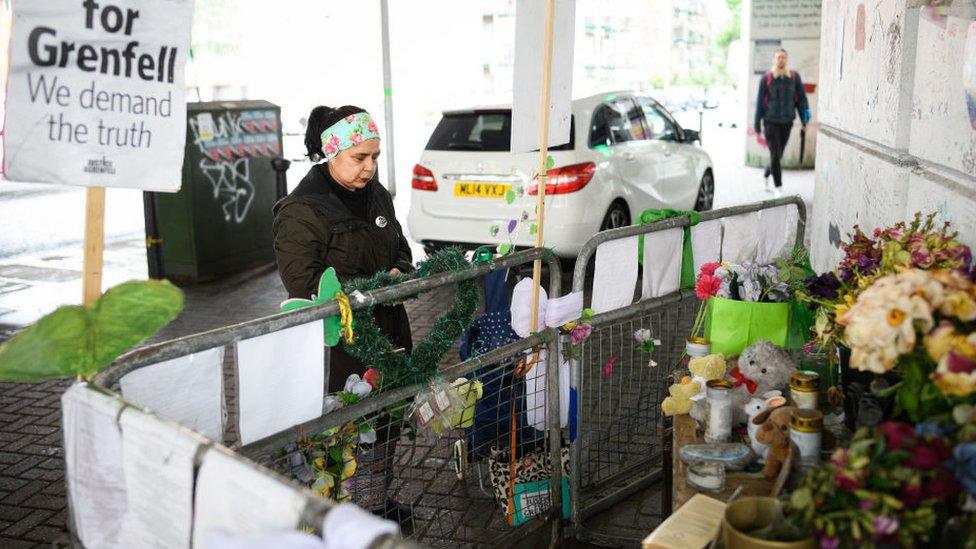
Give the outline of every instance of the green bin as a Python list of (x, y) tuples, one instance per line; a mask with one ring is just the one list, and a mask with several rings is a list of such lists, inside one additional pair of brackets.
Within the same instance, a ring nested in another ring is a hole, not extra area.
[(278, 180), (271, 161), (282, 155), (280, 107), (266, 101), (245, 100), (192, 103), (187, 104), (187, 132), (181, 190), (176, 193), (144, 193), (149, 275), (154, 278), (167, 278), (179, 284), (189, 284), (202, 282), (271, 262), (274, 258), (272, 243), (272, 206), (285, 192)]

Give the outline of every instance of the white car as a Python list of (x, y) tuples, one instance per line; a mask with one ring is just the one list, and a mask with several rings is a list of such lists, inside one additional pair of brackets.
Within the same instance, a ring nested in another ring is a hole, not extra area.
[[(570, 143), (550, 149), (554, 167), (548, 173), (544, 236), (546, 244), (562, 257), (575, 257), (585, 242), (598, 231), (630, 225), (646, 208), (662, 208), (710, 210), (714, 195), (714, 178), (710, 156), (698, 145), (698, 132), (682, 129), (658, 102), (639, 93), (621, 92), (573, 100)], [(534, 178), (539, 162), (538, 153), (510, 153), (511, 107), (497, 107), (445, 112), (413, 171), (411, 205), (408, 220), (411, 236), (429, 251), (455, 244), (468, 248), (484, 244), (510, 243), (516, 247), (533, 247), (535, 238), (531, 227), (537, 190)], [(510, 220), (515, 220), (515, 230), (509, 235)]]

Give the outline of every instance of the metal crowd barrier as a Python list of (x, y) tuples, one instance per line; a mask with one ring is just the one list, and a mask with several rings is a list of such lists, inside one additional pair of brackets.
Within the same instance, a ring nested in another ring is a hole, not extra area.
[[(559, 464), (568, 459), (560, 438), (558, 405), (547, 405), (558, 398), (558, 360), (546, 361), (546, 383), (526, 395), (526, 384), (514, 374), (515, 363), (533, 349), (546, 348), (555, 356), (559, 339), (554, 330), (547, 330), (442, 369), (439, 375), (449, 383), (459, 376), (482, 381), (485, 390), (477, 410), (481, 421), (469, 429), (454, 428), (437, 436), (431, 433), (412, 434), (399, 420), (416, 395), (428, 388), (424, 385), (407, 386), (379, 394), (244, 446), (236, 439), (233, 418), (238, 414), (235, 391), (225, 391), (225, 404), (231, 419), (223, 440), (211, 443), (265, 476), (270, 474), (302, 493), (306, 502), (301, 524), (315, 531), (332, 504), (293, 479), (286, 450), (325, 430), (363, 417), (371, 421), (377, 433), (377, 441), (356, 453), (363, 473), (356, 481), (353, 503), (364, 503), (363, 498), (389, 498), (403, 507), (387, 509), (390, 519), (403, 519), (409, 511), (411, 532), (397, 546), (511, 545), (533, 533), (552, 541), (561, 539), (562, 520), (554, 520), (562, 507), (562, 467), (551, 467), (552, 475), (536, 474), (536, 481), (548, 481), (549, 488), (531, 498), (523, 495), (524, 503), (539, 509), (539, 498), (550, 500), (550, 510), (517, 529), (509, 526), (492, 488), (489, 462), (508, 477), (508, 455), (492, 455), (492, 450), (506, 450), (513, 416), (517, 419), (516, 445), (520, 469), (533, 470), (533, 464)], [(224, 387), (237, 388), (233, 343), (339, 314), (338, 304), (332, 301), (323, 305), (274, 315), (133, 350), (94, 377), (91, 389), (118, 397), (120, 379), (132, 371), (170, 359), (225, 346)], [(542, 258), (549, 268), (549, 296), (560, 296), (561, 269), (558, 259), (548, 250), (533, 248), (458, 272), (444, 273), (365, 293), (365, 300), (352, 303), (352, 309), (401, 301), (405, 298), (483, 276), (496, 269), (513, 268)], [(535, 409), (526, 409), (527, 397), (535, 397)], [(528, 413), (534, 413), (535, 426), (527, 424)], [(389, 491), (375, 489), (389, 485)]]
[[(664, 296), (635, 301), (631, 305), (594, 316), (591, 321), (592, 335), (582, 344), (580, 359), (571, 361), (570, 383), (576, 432), (570, 446), (571, 531), (575, 537), (601, 544), (637, 544), (662, 520), (670, 514), (670, 420), (662, 415), (659, 404), (667, 394), (671, 371), (682, 355), (700, 303), (692, 290), (679, 291)], [(651, 224), (626, 227), (598, 233), (584, 245), (576, 260), (572, 291), (583, 291), (587, 285), (588, 264), (601, 243), (664, 230), (689, 226), (688, 216), (681, 216)], [(781, 206), (794, 205), (797, 209), (796, 245), (802, 244), (806, 219), (806, 206), (798, 196), (701, 213), (701, 222), (735, 216)], [(661, 513), (649, 517), (639, 513), (649, 502), (626, 502), (634, 494), (660, 480), (666, 481), (660, 495)], [(634, 331), (645, 328), (661, 342), (650, 356), (635, 342)], [(618, 504), (637, 508), (620, 510), (622, 521), (605, 523), (598, 520), (600, 513)], [(613, 358), (612, 372), (608, 376), (604, 365)], [(637, 291), (639, 299), (640, 281), (638, 277)], [(653, 358), (658, 366), (648, 365)]]

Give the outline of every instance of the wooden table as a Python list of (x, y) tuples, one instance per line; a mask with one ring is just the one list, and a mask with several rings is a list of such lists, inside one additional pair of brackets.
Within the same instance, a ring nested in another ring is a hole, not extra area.
[[(697, 433), (694, 420), (688, 414), (673, 416), (673, 423), (672, 445), (673, 451), (672, 464), (673, 468), (672, 497), (672, 511), (677, 509), (692, 497), (697, 491), (686, 483), (686, 466), (680, 459), (680, 448), (685, 445), (703, 443), (702, 439)], [(775, 479), (766, 479), (761, 473), (733, 472), (726, 471), (725, 490), (720, 493), (701, 493), (726, 502), (736, 487), (742, 486), (741, 496), (767, 496), (771, 494)]]

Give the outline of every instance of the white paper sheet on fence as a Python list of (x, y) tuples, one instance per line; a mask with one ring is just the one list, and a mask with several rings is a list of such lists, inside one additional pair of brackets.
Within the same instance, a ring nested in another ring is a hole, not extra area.
[(632, 304), (638, 271), (638, 263), (637, 248), (638, 238), (636, 236), (607, 242), (599, 245), (596, 252), (594, 282), (592, 300), (592, 307), (596, 313), (600, 313), (620, 308)]
[(324, 549), (323, 541), (316, 536), (301, 532), (284, 532), (248, 537), (239, 537), (223, 531), (211, 531), (204, 540), (204, 548), (209, 549)]
[(570, 293), (562, 297), (548, 300), (546, 312), (546, 325), (550, 327), (559, 327), (571, 321), (579, 319), (582, 315), (584, 301), (582, 291)]
[[(516, 6), (513, 82), (513, 116), (511, 136), (511, 152), (527, 152), (540, 149), (540, 138), (544, 41), (547, 10), (546, 3), (535, 0), (518, 0)], [(548, 141), (550, 147), (570, 142), (575, 24), (575, 0), (556, 0), (553, 22)]]
[(757, 256), (757, 262), (761, 264), (770, 263), (780, 257), (786, 257), (790, 254), (791, 245), (795, 239), (796, 230), (795, 215), (790, 215), (796, 211), (795, 206), (786, 205), (760, 211), (759, 232), (759, 240)]
[(722, 260), (737, 264), (756, 261), (759, 236), (759, 215), (757, 211), (730, 217), (723, 218)]
[(120, 381), (123, 398), (137, 404), (150, 408), (161, 416), (174, 421), (215, 441), (222, 441), (225, 419), (222, 367), (225, 348), (219, 347), (141, 368), (123, 376)]
[[(526, 421), (528, 425), (538, 430), (544, 430), (546, 426), (546, 397), (548, 392), (547, 379), (547, 353), (543, 350), (537, 363), (525, 376)], [(570, 366), (567, 362), (562, 362), (559, 368), (559, 386), (560, 424), (563, 429), (568, 426), (570, 380), (569, 378)]]
[(122, 436), (116, 419), (124, 405), (121, 400), (100, 393), (82, 383), (71, 386), (62, 397), (62, 414), (68, 494), (76, 533), (88, 549), (118, 547), (119, 537), (127, 506), (126, 486), (123, 470)]
[(662, 296), (678, 290), (680, 286), (681, 272), (683, 253), (683, 229), (678, 228), (655, 232), (644, 235), (643, 279), (642, 284), (642, 299)]
[[(220, 530), (241, 537), (278, 533), (296, 529), (306, 500), (299, 491), (216, 449), (210, 449), (205, 455), (197, 477), (193, 539), (195, 549), (209, 549), (204, 542), (211, 532)], [(318, 340), (321, 345), (321, 328), (319, 328)]]
[(325, 549), (367, 549), (374, 540), (384, 535), (400, 533), (396, 522), (380, 518), (351, 503), (344, 503), (332, 508), (327, 512), (323, 521), (322, 530), (325, 543)]
[(548, 304), (547, 294), (543, 288), (539, 287), (539, 297), (537, 325), (535, 330), (531, 329), (531, 309), (533, 282), (531, 278), (523, 278), (515, 287), (512, 294), (510, 311), (512, 319), (512, 328), (520, 337), (528, 337), (533, 332), (540, 331), (544, 329)]
[(324, 348), (322, 342), (322, 320), (242, 341), (237, 344), (237, 356), (239, 379), (240, 438), (244, 445), (317, 417), (321, 414), (324, 396)]
[(720, 219), (716, 219), (699, 223), (691, 228), (692, 248), (695, 266), (695, 270), (696, 278), (702, 264), (710, 262), (722, 260), (721, 254), (722, 232), (722, 223)]
[(192, 524), (193, 484), (194, 458), (198, 448), (205, 440), (134, 408), (126, 408), (120, 418), (127, 501), (127, 512), (123, 525), (120, 547), (165, 548), (190, 547)]

